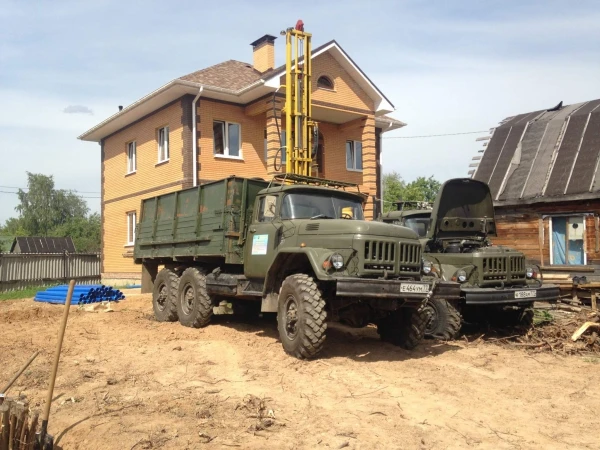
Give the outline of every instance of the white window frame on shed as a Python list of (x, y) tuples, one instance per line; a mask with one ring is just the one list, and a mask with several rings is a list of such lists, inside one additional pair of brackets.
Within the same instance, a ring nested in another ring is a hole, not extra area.
[(127, 144), (127, 174), (131, 174), (136, 172), (137, 168), (137, 150), (136, 141), (132, 141)]
[[(213, 122), (213, 155), (218, 158), (239, 159), (243, 159), (242, 147), (241, 124), (238, 123), (215, 119)], [(230, 143), (230, 135), (229, 131), (231, 126), (237, 126), (238, 130), (238, 137), (237, 135), (238, 142), (237, 155), (231, 154)], [(222, 128), (223, 144), (223, 153), (217, 153), (217, 139), (215, 139), (215, 130), (216, 124), (220, 124)]]
[[(363, 146), (361, 141), (351, 140), (347, 140), (345, 145), (346, 159), (346, 168), (348, 171), (361, 172), (363, 171)], [(357, 166), (356, 149), (356, 144), (360, 144), (360, 168)]]
[(169, 127), (168, 125), (157, 129), (157, 143), (158, 157), (157, 159), (159, 164), (165, 162), (169, 161), (170, 157), (169, 140)]
[(136, 211), (127, 212), (127, 241), (125, 246), (130, 246), (134, 245), (135, 241), (135, 236), (136, 218)]
[[(553, 219), (559, 217), (582, 217), (583, 219), (583, 265), (587, 265), (587, 244), (586, 223), (586, 219), (591, 213), (576, 213), (572, 214), (558, 214), (543, 216), (543, 218), (549, 217), (549, 227), (548, 231), (549, 237), (549, 247), (550, 265), (554, 265), (553, 231)], [(574, 266), (579, 266), (581, 265), (575, 264), (571, 264)], [(568, 258), (568, 255), (565, 256)]]

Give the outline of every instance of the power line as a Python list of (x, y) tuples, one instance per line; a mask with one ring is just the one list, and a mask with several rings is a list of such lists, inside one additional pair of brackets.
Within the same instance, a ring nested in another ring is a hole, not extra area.
[[(81, 191), (70, 189), (58, 189), (68, 191), (81, 193), (98, 194), (101, 192), (95, 191)], [(0, 184), (0, 188), (19, 189), (25, 190), (29, 190), (29, 188), (16, 187), (12, 186), (1, 186)]]
[(465, 135), (472, 134), (489, 133), (489, 130), (486, 130), (482, 131), (476, 131), (456, 133), (438, 134), (427, 135), (407, 136), (384, 136), (383, 139), (403, 139), (424, 138), (435, 137), (450, 136)]
[[(0, 193), (9, 194), (18, 195), (18, 192), (13, 192), (0, 190)], [(93, 199), (100, 199), (101, 197), (82, 196), (79, 196), (80, 198)]]

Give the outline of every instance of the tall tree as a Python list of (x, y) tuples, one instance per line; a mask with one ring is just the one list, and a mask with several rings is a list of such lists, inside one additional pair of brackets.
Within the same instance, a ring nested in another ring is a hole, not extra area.
[(55, 189), (53, 177), (39, 174), (28, 173), (28, 190), (18, 190), (19, 205), (14, 209), (19, 213), (19, 217), (8, 219), (3, 227), (0, 226), (0, 235), (17, 236), (36, 236), (69, 237), (73, 239), (77, 251), (84, 252), (96, 252), (100, 250), (100, 243), (101, 223), (99, 214), (88, 215), (89, 210), (86, 201), (71, 191), (59, 190)]
[(28, 187), (27, 191), (19, 189), (18, 194), (19, 204), (16, 208), (22, 228), (30, 235), (37, 236), (47, 236), (56, 227), (64, 224), (75, 218), (86, 217), (89, 210), (85, 201), (71, 191), (55, 190), (53, 177), (40, 174), (33, 174), (27, 171), (28, 181)]

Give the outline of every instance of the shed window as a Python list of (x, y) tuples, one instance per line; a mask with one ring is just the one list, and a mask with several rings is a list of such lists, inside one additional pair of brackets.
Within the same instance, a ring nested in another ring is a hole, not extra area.
[(552, 228), (551, 237), (551, 264), (562, 265), (582, 265), (586, 264), (586, 256), (584, 247), (585, 233), (585, 216), (556, 216), (551, 218), (551, 224)]
[(320, 88), (328, 89), (333, 90), (334, 86), (333, 82), (329, 77), (325, 76), (320, 76), (318, 79), (317, 83), (317, 87)]

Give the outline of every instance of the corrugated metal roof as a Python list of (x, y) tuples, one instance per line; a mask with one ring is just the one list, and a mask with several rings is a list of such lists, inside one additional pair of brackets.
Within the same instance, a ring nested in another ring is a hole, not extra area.
[(18, 253), (65, 253), (63, 252), (75, 253), (76, 251), (74, 244), (71, 237), (16, 237), (11, 248), (11, 252)]
[(555, 111), (536, 111), (507, 118), (495, 129), (491, 139), (484, 152), (480, 163), (473, 178), (488, 183), (495, 201), (500, 204), (532, 203), (538, 201), (563, 201), (591, 197), (600, 190), (599, 170), (600, 150), (600, 99), (573, 105), (567, 105)]

